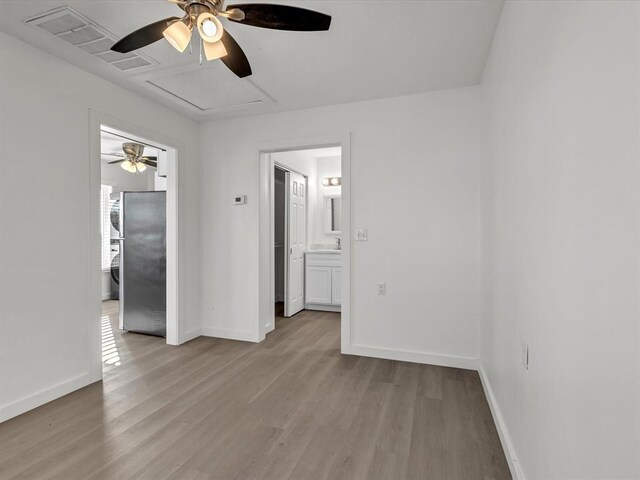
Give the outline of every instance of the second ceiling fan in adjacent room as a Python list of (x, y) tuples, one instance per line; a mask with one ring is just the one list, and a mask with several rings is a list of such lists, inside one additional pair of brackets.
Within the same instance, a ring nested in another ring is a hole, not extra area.
[(149, 166), (157, 169), (157, 157), (143, 156), (145, 147), (144, 145), (137, 143), (131, 142), (122, 144), (123, 154), (102, 153), (102, 155), (120, 157), (120, 159), (109, 162), (108, 164), (119, 164), (125, 170), (130, 173), (140, 173), (145, 171), (148, 165)]
[(201, 47), (207, 60), (221, 59), (225, 65), (239, 77), (243, 78), (252, 74), (248, 59), (239, 45), (223, 26), (218, 17), (225, 18), (230, 21), (251, 26), (280, 30), (299, 31), (326, 31), (330, 28), (331, 16), (319, 12), (292, 6), (254, 3), (231, 5), (224, 8), (223, 0), (168, 0), (185, 11), (182, 17), (168, 17), (141, 28), (123, 38), (112, 47), (113, 52), (126, 53), (139, 49), (164, 38), (180, 52), (184, 52), (191, 42), (193, 33), (196, 29), (201, 39)]

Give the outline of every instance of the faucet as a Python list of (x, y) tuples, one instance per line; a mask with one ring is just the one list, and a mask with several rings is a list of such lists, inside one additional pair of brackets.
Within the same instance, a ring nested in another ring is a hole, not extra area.
[(337, 250), (341, 250), (341, 239), (340, 237), (336, 237), (335, 239), (337, 244)]

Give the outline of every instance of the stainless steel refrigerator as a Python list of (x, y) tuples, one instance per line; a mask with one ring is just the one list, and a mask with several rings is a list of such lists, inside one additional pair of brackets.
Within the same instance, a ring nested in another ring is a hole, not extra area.
[(122, 192), (120, 199), (120, 260), (119, 275), (120, 323), (123, 329), (128, 331), (166, 337), (166, 192), (160, 191), (150, 192)]

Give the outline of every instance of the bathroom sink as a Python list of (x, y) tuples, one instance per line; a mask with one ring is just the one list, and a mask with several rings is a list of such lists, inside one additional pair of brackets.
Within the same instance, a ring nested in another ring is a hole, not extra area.
[(307, 251), (307, 253), (323, 253), (336, 254), (341, 253), (341, 250), (335, 249), (329, 249), (324, 248), (320, 249), (312, 249)]

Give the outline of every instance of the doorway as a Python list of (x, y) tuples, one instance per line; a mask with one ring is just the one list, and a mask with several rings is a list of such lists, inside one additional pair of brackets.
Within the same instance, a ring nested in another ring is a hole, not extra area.
[(141, 334), (166, 338), (167, 290), (166, 286), (167, 228), (166, 192), (167, 188), (167, 148), (150, 142), (135, 135), (102, 125), (100, 133), (101, 180), (100, 212), (101, 216), (102, 290), (102, 351), (103, 369), (105, 373), (120, 365), (122, 349), (136, 342), (130, 342), (126, 333)]
[[(335, 136), (330, 142), (285, 142), (262, 149), (260, 155), (261, 168), (260, 273), (261, 311), (260, 326), (262, 339), (282, 321), (289, 325), (291, 320), (303, 321), (308, 318), (337, 319), (341, 325), (342, 351), (347, 354), (350, 340), (350, 214), (349, 185), (350, 145), (348, 136)], [(300, 175), (303, 179), (304, 216), (298, 215), (294, 218), (288, 213), (297, 206), (293, 197), (294, 181), (300, 186)], [(300, 226), (296, 218), (304, 218), (303, 234), (292, 237), (291, 231)], [(295, 303), (295, 291), (302, 293), (302, 310)], [(295, 266), (301, 266), (299, 278), (286, 273), (294, 271)], [(292, 247), (293, 241), (299, 241), (299, 251)], [(334, 228), (339, 222), (343, 224), (341, 228)], [(300, 285), (298, 291), (293, 285)]]
[[(91, 111), (91, 172), (92, 208), (92, 237), (94, 225), (99, 228), (98, 242), (94, 249), (97, 266), (91, 276), (96, 293), (100, 292), (93, 311), (99, 320), (100, 334), (90, 328), (91, 343), (97, 362), (92, 368), (97, 379), (120, 365), (130, 345), (157, 342), (177, 345), (179, 337), (177, 266), (177, 161), (179, 144), (160, 135), (112, 117)], [(147, 276), (147, 281), (138, 276), (141, 272)], [(141, 269), (129, 268), (136, 262)], [(122, 339), (128, 335), (129, 345)]]

